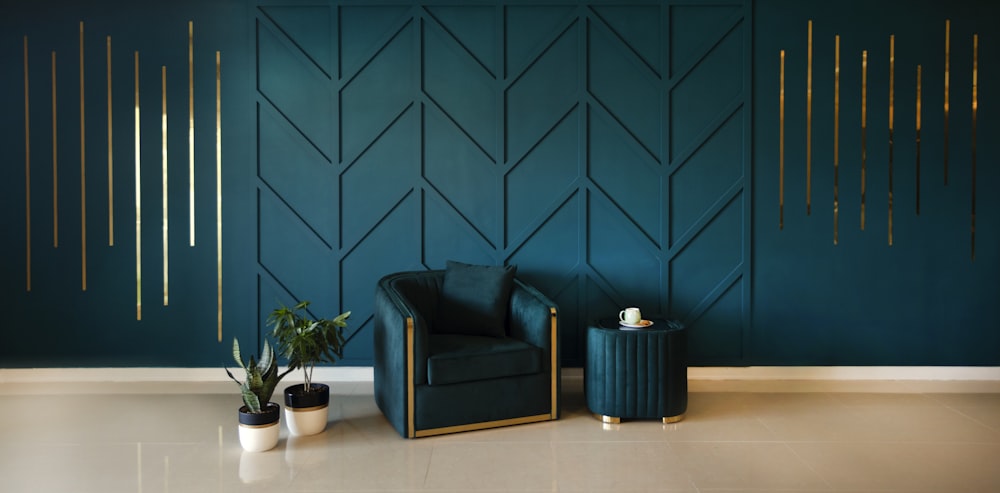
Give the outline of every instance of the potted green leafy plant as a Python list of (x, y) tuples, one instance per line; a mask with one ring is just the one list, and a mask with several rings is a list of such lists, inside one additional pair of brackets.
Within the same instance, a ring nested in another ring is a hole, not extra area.
[(304, 384), (290, 386), (284, 389), (286, 422), (292, 435), (310, 435), (320, 433), (326, 428), (329, 402), (329, 385), (311, 382), (315, 364), (324, 362), (333, 364), (343, 356), (343, 347), (346, 342), (342, 332), (351, 311), (344, 312), (332, 319), (312, 319), (306, 314), (310, 301), (303, 301), (290, 308), (282, 306), (271, 313), (267, 323), (273, 327), (273, 335), (279, 354), (288, 360), (288, 372), (302, 367), (304, 374)]
[(239, 432), (240, 442), (245, 450), (253, 452), (269, 450), (277, 444), (279, 433), (280, 406), (270, 401), (274, 389), (284, 374), (279, 374), (273, 350), (265, 339), (259, 361), (252, 354), (247, 362), (243, 361), (238, 340), (234, 338), (232, 352), (234, 360), (245, 372), (244, 381), (240, 381), (226, 368), (227, 375), (240, 386), (244, 406), (239, 407)]

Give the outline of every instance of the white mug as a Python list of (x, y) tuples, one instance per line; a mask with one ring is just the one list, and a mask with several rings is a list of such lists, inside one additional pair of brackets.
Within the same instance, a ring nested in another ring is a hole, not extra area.
[(620, 311), (619, 315), (620, 321), (629, 324), (638, 324), (642, 319), (641, 313), (639, 308), (634, 307), (630, 307)]

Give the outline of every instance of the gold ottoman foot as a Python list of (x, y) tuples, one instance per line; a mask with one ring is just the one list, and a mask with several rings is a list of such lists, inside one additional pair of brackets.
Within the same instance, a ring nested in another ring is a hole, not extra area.
[(663, 424), (667, 424), (674, 423), (678, 422), (684, 419), (685, 415), (684, 413), (675, 416), (667, 417), (662, 418), (662, 420)]
[(608, 424), (620, 424), (621, 421), (619, 417), (615, 417), (595, 414), (595, 417), (602, 421), (603, 423)]

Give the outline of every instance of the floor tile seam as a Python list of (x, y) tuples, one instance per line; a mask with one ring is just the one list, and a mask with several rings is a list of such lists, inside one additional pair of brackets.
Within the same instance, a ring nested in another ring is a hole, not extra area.
[(800, 455), (790, 443), (786, 442), (783, 444), (787, 450), (802, 464), (818, 478), (823, 482), (830, 491), (834, 491), (834, 487), (830, 482), (823, 474), (816, 470), (812, 464)]
[(834, 487), (824, 488), (796, 487), (758, 487), (748, 486), (735, 488), (729, 487), (716, 487), (702, 488), (698, 490), (701, 493), (724, 492), (761, 492), (770, 493), (793, 492), (797, 493), (805, 491), (818, 493), (841, 492), (860, 491), (866, 493), (874, 493), (884, 491), (887, 493), (899, 490), (873, 490), (869, 489), (855, 490), (851, 489), (845, 490)]
[(945, 403), (941, 403), (942, 406), (947, 409), (956, 414), (957, 414), (970, 421), (986, 428), (994, 432), (1000, 433), (1000, 429), (998, 429), (982, 421), (951, 405)]
[(427, 453), (427, 459), (422, 481), (421, 482), (421, 487), (426, 489), (428, 482), (431, 465), (433, 464), (435, 452), (437, 446), (436, 444), (431, 447)]
[[(671, 444), (785, 444), (790, 445), (813, 444), (842, 445), (846, 444), (869, 445), (881, 444), (886, 445), (1000, 445), (1000, 441), (954, 441), (920, 440), (909, 441), (905, 440), (860, 440), (856, 439), (832, 440), (788, 439), (777, 439), (775, 440), (672, 440), (661, 442)], [(614, 443), (624, 443), (622, 442), (610, 442)]]
[(215, 441), (181, 441), (177, 442), (171, 441), (148, 441), (142, 440), (120, 441), (57, 441), (49, 442), (33, 439), (24, 441), (12, 440), (5, 440), (2, 446), (11, 445), (22, 445), (45, 446), (49, 447), (56, 446), (66, 447), (73, 446), (135, 446), (140, 444), (144, 446), (160, 446), (164, 445), (175, 446), (179, 445), (190, 446), (198, 446), (208, 444), (216, 445)]

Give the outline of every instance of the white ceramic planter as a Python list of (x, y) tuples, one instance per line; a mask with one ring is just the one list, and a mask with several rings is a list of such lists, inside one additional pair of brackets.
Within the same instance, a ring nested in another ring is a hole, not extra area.
[(286, 423), (291, 434), (297, 436), (305, 436), (318, 434), (325, 430), (327, 424), (328, 412), (328, 404), (323, 406), (303, 409), (285, 407), (285, 411)]
[(265, 413), (254, 414), (246, 412), (246, 406), (240, 407), (239, 437), (242, 448), (249, 452), (259, 452), (269, 450), (276, 446), (279, 438), (280, 426), (280, 409), (278, 405), (273, 403), (268, 403)]
[(329, 385), (315, 383), (311, 384), (312, 392), (302, 393), (303, 386), (299, 384), (285, 388), (285, 418), (290, 433), (294, 436), (306, 436), (313, 435), (323, 432), (326, 428), (327, 424), (329, 401)]

